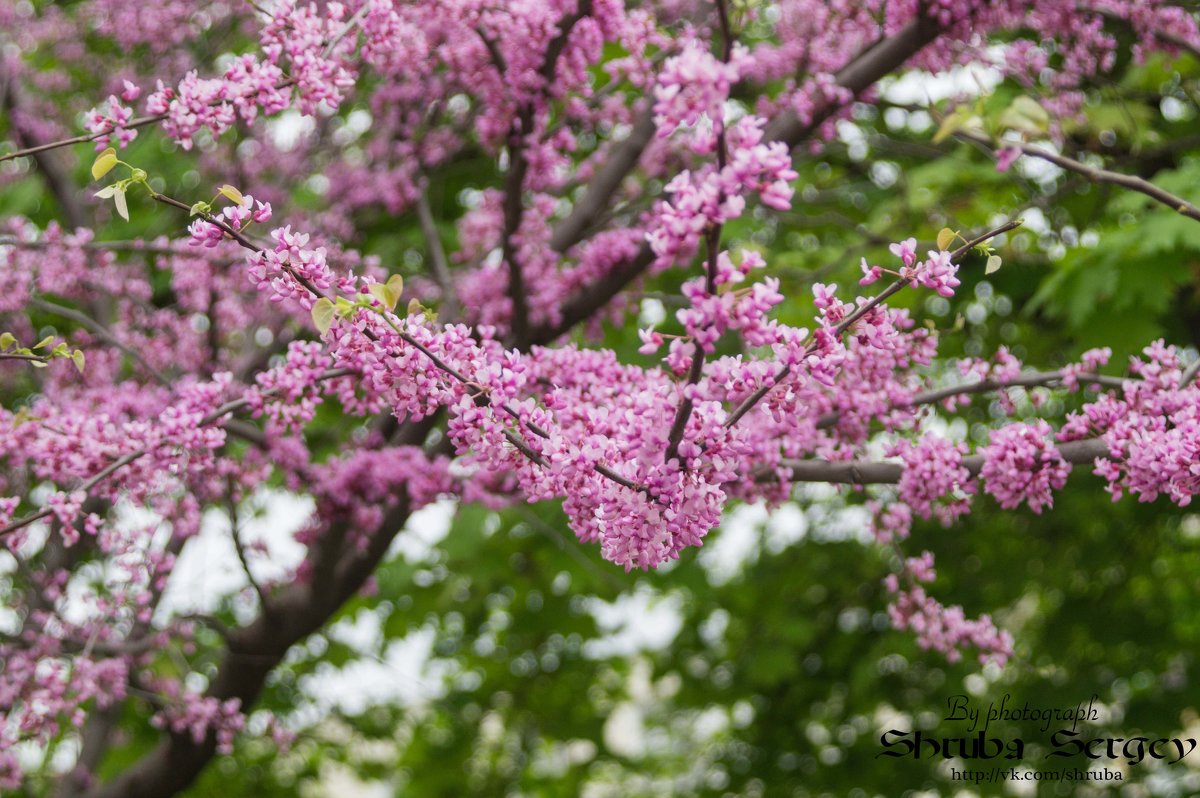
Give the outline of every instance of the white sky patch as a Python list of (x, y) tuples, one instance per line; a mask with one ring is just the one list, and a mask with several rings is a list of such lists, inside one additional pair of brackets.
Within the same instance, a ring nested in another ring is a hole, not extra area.
[[(205, 513), (199, 533), (186, 543), (177, 561), (157, 611), (158, 619), (189, 613), (207, 613), (216, 609), (223, 597), (242, 589), (249, 584), (234, 547), (228, 514), (212, 509)], [(244, 503), (239, 521), (241, 537), (248, 550), (248, 558), (255, 580), (262, 584), (287, 578), (304, 557), (305, 547), (295, 540), (295, 535), (313, 511), (312, 498), (276, 490), (262, 490)], [(265, 553), (254, 550), (259, 546), (265, 547)]]
[(624, 593), (611, 603), (594, 598), (588, 599), (587, 608), (601, 629), (606, 633), (604, 637), (584, 642), (584, 654), (596, 660), (614, 656), (630, 656), (639, 652), (663, 650), (672, 643), (682, 626), (681, 597), (673, 593), (662, 594), (641, 583), (632, 593)]
[(436, 547), (448, 535), (458, 504), (455, 500), (445, 499), (420, 508), (411, 515), (405, 528), (394, 540), (388, 552), (387, 559), (400, 555), (408, 562), (413, 563), (432, 562), (435, 558)]
[(281, 151), (286, 152), (292, 150), (298, 145), (302, 138), (310, 134), (315, 128), (315, 120), (311, 117), (305, 116), (294, 110), (287, 110), (275, 117), (266, 121), (267, 129), (273, 143)]
[(330, 632), (330, 636), (352, 645), (365, 656), (339, 669), (326, 663), (318, 666), (316, 672), (301, 679), (300, 686), (310, 700), (310, 710), (322, 717), (335, 709), (348, 714), (360, 714), (372, 705), (395, 703), (404, 706), (414, 706), (443, 696), (446, 691), (446, 678), (453, 668), (452, 662), (431, 658), (435, 632), (432, 628), (423, 628), (388, 644), (382, 655), (374, 654), (383, 644), (379, 617), (375, 613), (363, 612), (352, 622), (339, 622)]
[(757, 554), (759, 541), (759, 528), (770, 518), (765, 503), (760, 501), (754, 504), (742, 505), (727, 513), (717, 534), (707, 539), (698, 556), (699, 563), (705, 570), (709, 582), (714, 585), (722, 585), (736, 577)]
[[(882, 96), (891, 103), (923, 106), (956, 97), (973, 97), (989, 93), (1004, 79), (998, 69), (977, 64), (957, 67), (937, 75), (924, 71), (910, 71), (897, 78), (881, 80)], [(986, 57), (997, 62), (1002, 58), (1003, 47), (992, 47), (985, 51)]]

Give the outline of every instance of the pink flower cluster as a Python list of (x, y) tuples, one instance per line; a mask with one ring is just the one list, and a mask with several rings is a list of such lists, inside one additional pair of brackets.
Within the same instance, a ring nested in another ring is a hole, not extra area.
[(289, 107), (288, 97), (282, 87), (283, 73), (275, 64), (259, 61), (249, 54), (237, 59), (221, 78), (201, 79), (195, 70), (189, 72), (176, 88), (166, 87), (159, 81), (157, 90), (147, 98), (147, 110), (151, 115), (165, 114), (164, 130), (186, 150), (193, 148), (195, 134), (206, 127), (213, 136), (218, 136), (234, 124), (238, 116), (252, 122), (260, 111), (271, 114)]
[(723, 169), (706, 166), (695, 172), (683, 171), (666, 186), (672, 199), (658, 203), (653, 215), (653, 224), (647, 237), (656, 256), (658, 267), (664, 267), (693, 252), (705, 229), (740, 217), (745, 209), (746, 195), (757, 194), (763, 203), (779, 210), (788, 210), (793, 192), (790, 182), (796, 179), (787, 147), (777, 142), (763, 143), (764, 119), (748, 115), (733, 125), (727, 135), (728, 160)]
[[(713, 55), (705, 44), (697, 41), (688, 41), (679, 54), (667, 59), (662, 66), (654, 92), (655, 99), (654, 110), (658, 135), (664, 137), (670, 135), (680, 126), (694, 126), (705, 116), (712, 125), (720, 126), (724, 125), (724, 106), (732, 87), (738, 80), (749, 59), (749, 51), (741, 45), (736, 45), (729, 63), (724, 63)], [(711, 143), (701, 149), (711, 153)]]
[[(107, 102), (107, 110), (94, 109), (87, 114), (86, 130), (94, 134), (103, 134), (96, 138), (96, 152), (101, 151), (108, 147), (115, 139), (117, 147), (123, 149), (137, 137), (138, 130), (126, 127), (133, 117), (132, 109), (122, 104), (115, 95), (110, 95)], [(126, 80), (127, 89), (123, 96), (127, 101), (134, 101), (140, 92)]]
[(268, 293), (272, 302), (294, 300), (307, 310), (316, 298), (301, 281), (305, 281), (320, 292), (332, 288), (337, 281), (326, 260), (327, 251), (325, 247), (308, 248), (309, 234), (292, 232), (290, 225), (271, 231), (271, 238), (276, 242), (274, 248), (257, 253), (250, 260), (248, 274), (259, 291)]
[(970, 473), (962, 464), (962, 458), (968, 452), (965, 443), (954, 443), (935, 434), (927, 434), (915, 444), (903, 441), (893, 446), (887, 453), (892, 456), (899, 456), (905, 465), (898, 486), (899, 499), (921, 518), (927, 519), (934, 517), (947, 526), (970, 510), (970, 497), (974, 494), (976, 487)]
[(226, 754), (232, 753), (234, 737), (245, 727), (245, 717), (240, 711), (240, 699), (230, 699), (221, 701), (213, 697), (186, 693), (179, 690), (177, 682), (163, 681), (161, 688), (166, 695), (174, 700), (150, 721), (158, 728), (168, 728), (177, 735), (189, 735), (196, 744), (203, 742), (210, 733), (215, 733), (218, 752)]
[(928, 595), (921, 583), (931, 583), (936, 577), (932, 553), (926, 551), (919, 557), (906, 559), (901, 570), (909, 586), (902, 586), (900, 577), (894, 573), (885, 579), (886, 589), (894, 596), (887, 612), (895, 629), (915, 632), (919, 646), (941, 652), (953, 663), (961, 658), (963, 649), (969, 647), (976, 648), (980, 663), (995, 662), (1001, 666), (1013, 655), (1013, 639), (1011, 634), (996, 627), (990, 616), (983, 615), (976, 619), (968, 619), (960, 606), (947, 607)]
[(271, 65), (286, 63), (290, 79), (296, 86), (298, 106), (303, 114), (312, 115), (323, 105), (330, 110), (340, 105), (346, 91), (354, 86), (356, 74), (346, 57), (355, 50), (355, 37), (346, 36), (346, 5), (340, 2), (331, 2), (325, 5), (323, 16), (316, 3), (280, 2), (269, 24), (262, 30), (261, 45)]
[(265, 415), (287, 432), (295, 432), (311, 421), (322, 398), (322, 380), (332, 364), (332, 359), (317, 342), (297, 341), (289, 345), (285, 362), (256, 377), (257, 387), (247, 392), (246, 397), (251, 413), (256, 417)]
[(1053, 491), (1063, 488), (1071, 468), (1049, 439), (1052, 431), (1048, 423), (1040, 419), (1031, 423), (1013, 423), (992, 432), (989, 444), (983, 449), (984, 463), (981, 473), (985, 491), (996, 499), (1004, 509), (1014, 509), (1024, 502), (1036, 513), (1053, 506)]

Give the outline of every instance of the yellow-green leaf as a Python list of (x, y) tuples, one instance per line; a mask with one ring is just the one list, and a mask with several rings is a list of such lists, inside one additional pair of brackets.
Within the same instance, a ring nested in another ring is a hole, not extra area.
[(1048, 130), (1050, 122), (1049, 114), (1037, 101), (1030, 97), (1021, 95), (1015, 98), (1002, 114), (1000, 118), (1000, 123), (1002, 127), (1032, 134), (1043, 133)]
[(225, 184), (218, 189), (218, 193), (238, 205), (242, 205), (244, 202), (244, 198), (239, 190), (231, 185)]
[(957, 232), (949, 228), (944, 228), (938, 233), (937, 240), (937, 245), (938, 249), (943, 251), (948, 249), (958, 235)]
[(77, 369), (81, 373), (83, 373), (85, 365), (85, 356), (83, 350), (75, 350), (72, 356), (72, 360)]
[(395, 304), (392, 300), (388, 287), (384, 284), (377, 283), (369, 285), (368, 289), (369, 293), (376, 299), (388, 310), (393, 309)]
[(407, 308), (407, 314), (411, 316), (414, 315), (423, 314), (425, 310), (417, 298), (413, 297), (409, 302)]
[(16, 340), (12, 334), (8, 332), (0, 333), (0, 351), (6, 350), (14, 344)]
[(985, 275), (994, 273), (1000, 269), (1002, 265), (1002, 260), (1000, 256), (993, 254), (987, 260), (985, 271)]
[(44, 338), (36, 344), (34, 345), (33, 349), (40, 349), (45, 347), (49, 345), (53, 341), (55, 337), (51, 335)]
[(91, 168), (91, 173), (94, 180), (98, 180), (110, 171), (117, 164), (118, 160), (115, 149), (109, 147), (100, 153), (96, 158)]
[(327, 298), (322, 297), (315, 302), (312, 308), (312, 318), (315, 325), (318, 330), (322, 335), (327, 332), (331, 325), (335, 314), (334, 303)]
[(404, 280), (402, 276), (398, 274), (393, 274), (388, 279), (386, 283), (390, 293), (394, 298), (392, 302), (393, 307), (398, 303), (399, 299), (403, 293), (404, 284)]

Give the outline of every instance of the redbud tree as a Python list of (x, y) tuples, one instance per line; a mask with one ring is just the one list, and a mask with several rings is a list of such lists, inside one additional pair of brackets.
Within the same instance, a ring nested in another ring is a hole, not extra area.
[[(773, 507), (803, 497), (803, 483), (830, 483), (871, 510), (870, 534), (892, 571), (882, 578), (880, 607), (933, 656), (1005, 665), (1019, 642), (987, 613), (973, 614), (938, 599), (931, 553), (907, 545), (913, 522), (962, 529), (982, 503), (1017, 512), (1043, 513), (1074, 472), (1094, 475), (1097, 497), (1187, 505), (1200, 488), (1200, 361), (1168, 340), (1114, 340), (1055, 363), (1027, 363), (1005, 344), (955, 357), (962, 324), (927, 310), (1022, 254), (1020, 205), (962, 218), (939, 206), (916, 218), (890, 212), (887, 235), (846, 222), (866, 243), (830, 254), (829, 267), (795, 276), (797, 258), (818, 247), (791, 233), (842, 181), (894, 186), (903, 175), (881, 156), (872, 165), (853, 155), (862, 122), (881, 113), (925, 119), (905, 158), (954, 147), (1015, 184), (1050, 177), (1121, 192), (1132, 216), (1154, 207), (1200, 223), (1200, 211), (1173, 188), (1112, 166), (1086, 147), (1096, 96), (1118, 71), (1200, 52), (1195, 15), (1175, 4), (1132, 0), (0, 3), (0, 180), (16, 201), (0, 230), (0, 787), (66, 795), (169, 796), (185, 789), (214, 760), (247, 736), (287, 745), (288, 723), (254, 710), (291, 649), (322, 630), (347, 602), (380, 589), (373, 576), (417, 510), (450, 497), (461, 507), (560, 506), (574, 547), (616, 573), (660, 568), (703, 544), (728, 510), (745, 502)], [(214, 514), (235, 544), (251, 609), (234, 620), (173, 612), (160, 604), (177, 560)], [(304, 550), (296, 566), (260, 579), (254, 564), (270, 555), (244, 539), (242, 521), (263, 488), (280, 488), (311, 501), (293, 542)], [(133, 712), (151, 737), (138, 756), (105, 769), (117, 719)], [(838, 148), (849, 147), (859, 172), (830, 178), (807, 167)], [(927, 99), (914, 103), (888, 98), (898, 76), (918, 77)], [(967, 434), (964, 413), (990, 401), (993, 412)]]

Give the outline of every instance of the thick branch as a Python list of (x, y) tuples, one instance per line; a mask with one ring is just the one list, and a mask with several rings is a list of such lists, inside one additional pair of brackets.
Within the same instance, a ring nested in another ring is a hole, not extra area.
[[(529, 324), (525, 282), (514, 239), (519, 233), (524, 211), (524, 186), (529, 164), (525, 151), (529, 137), (533, 135), (536, 107), (531, 98), (523, 105), (513, 121), (513, 126), (509, 136), (510, 163), (504, 190), (504, 224), (502, 244), (503, 259), (509, 270), (508, 294), (511, 302), (511, 341), (520, 348), (526, 346), (529, 340)], [(548, 44), (540, 72), (547, 91), (554, 81), (559, 57), (565, 48), (576, 23), (591, 13), (592, 0), (580, 0), (577, 10), (561, 21), (558, 35)]]
[[(291, 646), (324, 627), (345, 601), (357, 592), (382, 559), (392, 541), (408, 519), (409, 503), (403, 497), (385, 516), (363, 553), (354, 553), (336, 565), (332, 584), (313, 585), (306, 582), (296, 582), (272, 600), (273, 614), (260, 614), (252, 624), (230, 632), (227, 652), (206, 694), (221, 701), (236, 699), (247, 710), (255, 703), (269, 674), (282, 660)], [(88, 798), (151, 798), (174, 795), (191, 784), (216, 753), (215, 733), (211, 733), (198, 745), (189, 734), (168, 733), (159, 745), (111, 781), (87, 793)]]

